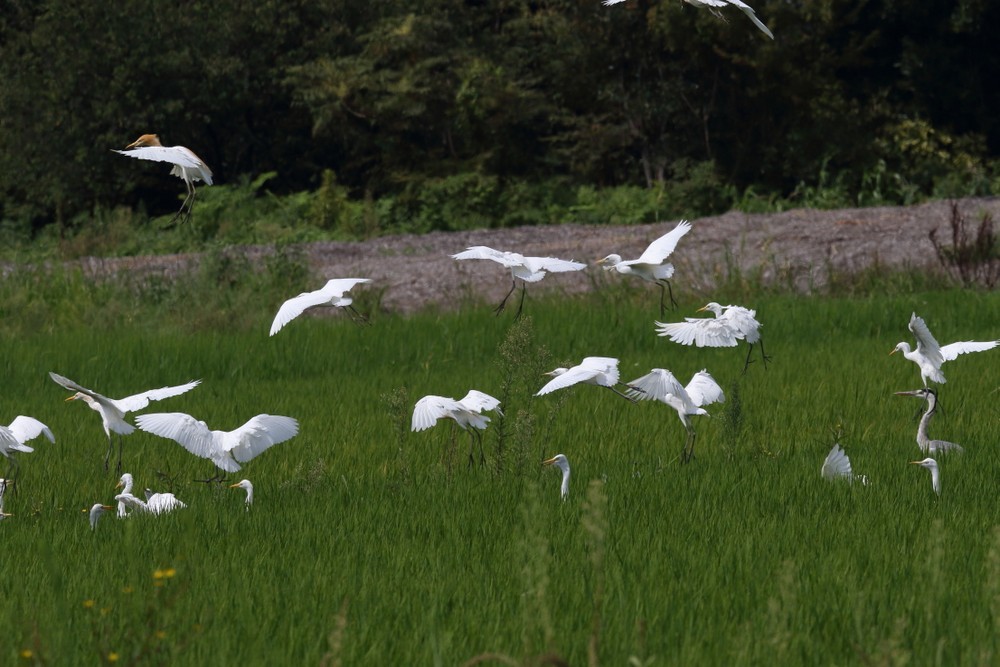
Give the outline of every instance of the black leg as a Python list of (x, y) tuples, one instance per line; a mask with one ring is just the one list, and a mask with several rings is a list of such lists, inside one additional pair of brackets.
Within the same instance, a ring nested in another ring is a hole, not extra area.
[(761, 337), (758, 342), (760, 347), (760, 352), (762, 361), (765, 368), (767, 367), (767, 362), (772, 359), (765, 353), (763, 341)]
[(522, 283), (521, 295), (517, 312), (514, 318), (516, 322), (521, 316), (523, 308), (524, 299), (525, 297), (526, 287), (524, 283)]
[(744, 366), (743, 373), (744, 374), (746, 373), (750, 363), (752, 363), (751, 356), (753, 348), (753, 344), (748, 344), (748, 351)]
[(370, 320), (358, 311), (351, 304), (347, 304), (346, 309), (350, 312), (352, 321), (359, 325), (371, 325)]
[(505, 307), (506, 302), (516, 288), (516, 281), (512, 280), (512, 287), (504, 298), (500, 303), (494, 310), (495, 314), (498, 316), (502, 313)]
[(104, 468), (106, 472), (109, 468), (110, 458), (113, 452), (113, 442), (110, 433), (108, 435), (108, 448), (105, 459), (104, 464)]

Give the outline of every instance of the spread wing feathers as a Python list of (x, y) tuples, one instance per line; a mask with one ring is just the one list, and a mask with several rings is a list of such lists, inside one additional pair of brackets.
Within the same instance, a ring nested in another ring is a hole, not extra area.
[(692, 402), (695, 406), (700, 407), (718, 402), (720, 403), (725, 402), (725, 398), (724, 393), (721, 387), (707, 371), (704, 369), (695, 374), (685, 388)]
[(523, 257), (524, 264), (532, 273), (547, 272), (568, 272), (581, 270), (586, 268), (586, 264), (579, 262), (550, 257)]
[(757, 342), (760, 337), (759, 330), (761, 326), (760, 322), (755, 318), (756, 314), (755, 310), (745, 308), (738, 306), (728, 306), (721, 319), (729, 323), (734, 330), (737, 338), (745, 338), (747, 342), (752, 344)]
[(468, 392), (459, 402), (468, 410), (480, 413), (491, 410), (495, 410), (499, 413), (498, 407), (500, 403), (499, 399), (474, 389)]
[(667, 323), (655, 322), (657, 334), (661, 336), (669, 337), (671, 341), (684, 345), (694, 345), (698, 347), (732, 347), (738, 345), (738, 340), (735, 330), (724, 321), (714, 318), (685, 318), (685, 322), (673, 323)]
[(631, 398), (639, 400), (658, 400), (663, 401), (667, 395), (683, 396), (685, 389), (670, 371), (663, 369), (655, 368), (649, 373), (628, 383), (629, 388), (625, 393)]
[(51, 442), (56, 442), (51, 431), (46, 425), (34, 418), (18, 415), (11, 423), (9, 427), (10, 433), (15, 437), (20, 446), (13, 448), (22, 451), (33, 451), (32, 448), (26, 446), (25, 443), (43, 434)]
[(86, 388), (63, 376), (50, 372), (51, 379), (68, 390), (85, 394), (96, 400), (97, 402), (107, 406), (117, 408), (114, 401), (92, 390)]
[(514, 270), (517, 277), (530, 282), (536, 282), (544, 277), (545, 272), (561, 272), (581, 270), (587, 266), (583, 263), (548, 257), (527, 257), (517, 253), (500, 251), (484, 246), (473, 246), (462, 252), (452, 255), (453, 259), (459, 260), (474, 259), (486, 259), (494, 261)]
[(958, 342), (946, 345), (940, 348), (941, 355), (945, 361), (953, 360), (962, 354), (974, 352), (986, 351), (997, 347), (1000, 341), (977, 342), (973, 341), (967, 341), (963, 342)]
[(578, 365), (555, 377), (540, 389), (536, 395), (542, 395), (583, 382), (609, 387), (614, 387), (619, 381), (618, 359), (599, 357), (587, 357)]
[(157, 514), (170, 512), (179, 509), (186, 508), (187, 504), (176, 498), (174, 494), (170, 493), (157, 493), (150, 495), (146, 502), (147, 509), (150, 513)]
[(302, 293), (297, 296), (287, 300), (281, 305), (272, 323), (269, 334), (273, 336), (289, 322), (297, 317), (308, 308), (328, 304), (341, 307), (345, 307), (351, 304), (353, 300), (342, 296), (357, 284), (370, 282), (370, 279), (356, 278), (349, 278), (345, 279), (330, 279), (322, 289)]
[(245, 463), (275, 445), (287, 441), (298, 434), (298, 422), (291, 417), (260, 414), (251, 419), (239, 428), (223, 435), (223, 450), (230, 452), (237, 462)]
[(635, 262), (656, 265), (660, 264), (673, 253), (679, 240), (691, 230), (691, 224), (683, 219), (673, 230), (652, 242)]
[(142, 430), (175, 441), (191, 453), (202, 458), (209, 458), (215, 460), (218, 448), (214, 445), (214, 436), (206, 423), (184, 413), (150, 413), (136, 417), (136, 424)]
[[(693, 4), (698, 4), (706, 6), (719, 8), (729, 6), (733, 6), (738, 8), (745, 13), (760, 30), (770, 38), (774, 39), (773, 33), (757, 18), (753, 9), (748, 5), (739, 0), (698, 0), (698, 2)], [(615, 0), (619, 2), (625, 0)]]
[(434, 395), (428, 395), (418, 400), (415, 405), (411, 420), (411, 431), (423, 431), (433, 426), (441, 417), (450, 417), (457, 410), (462, 410), (461, 404), (453, 399)]
[(933, 365), (938, 368), (945, 360), (942, 354), (942, 349), (934, 337), (931, 333), (924, 320), (912, 313), (908, 328), (913, 333), (917, 340), (917, 351), (922, 354)]
[(0, 455), (9, 456), (9, 452), (14, 451), (32, 452), (34, 449), (19, 442), (15, 435), (6, 427), (0, 425)]
[(193, 172), (184, 172), (178, 173), (177, 169), (172, 170), (171, 174), (185, 179), (189, 177), (193, 180), (201, 179), (211, 186), (213, 174), (206, 164), (193, 151), (182, 146), (143, 146), (130, 149), (120, 150), (115, 149), (114, 152), (130, 157), (150, 161), (170, 163), (184, 170), (192, 170)]
[(839, 444), (835, 444), (827, 456), (823, 464), (821, 471), (823, 477), (828, 480), (832, 480), (838, 477), (844, 477), (851, 478), (853, 473), (849, 458)]
[(151, 401), (157, 401), (185, 393), (197, 387), (201, 382), (201, 380), (195, 380), (182, 385), (174, 386), (167, 386), (157, 389), (150, 390), (145, 392), (120, 399), (111, 399), (114, 404), (124, 413), (137, 411), (146, 408)]
[(486, 246), (474, 246), (466, 249), (465, 251), (452, 255), (452, 258), (457, 260), (478, 259), (488, 259), (508, 267), (517, 266), (521, 264), (517, 256), (513, 253), (504, 252), (492, 249)]

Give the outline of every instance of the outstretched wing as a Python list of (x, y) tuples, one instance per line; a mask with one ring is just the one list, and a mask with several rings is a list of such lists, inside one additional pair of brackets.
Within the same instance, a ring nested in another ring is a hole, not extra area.
[(733, 329), (725, 321), (714, 318), (686, 318), (684, 322), (674, 323), (667, 323), (655, 322), (657, 335), (667, 337), (672, 341), (684, 345), (694, 345), (698, 347), (732, 347), (738, 345), (738, 340)]
[(184, 413), (151, 413), (137, 416), (136, 423), (141, 430), (175, 441), (191, 453), (199, 457), (213, 459), (218, 455), (217, 449), (214, 445), (213, 433), (208, 427), (206, 423)]
[(144, 160), (169, 163), (178, 166), (191, 169), (201, 169), (205, 165), (192, 151), (176, 146), (142, 146), (136, 148), (121, 150), (113, 149), (114, 152), (130, 157)]
[(524, 266), (533, 273), (546, 272), (565, 272), (578, 271), (586, 268), (586, 264), (574, 261), (566, 260), (550, 257), (523, 257)]
[(496, 409), (499, 413), (500, 400), (482, 392), (472, 389), (459, 401), (466, 410), (479, 413)]
[(54, 443), (55, 439), (50, 429), (44, 424), (38, 420), (31, 417), (18, 415), (11, 423), (9, 427), (10, 431), (22, 446), (26, 442), (31, 440), (43, 434), (50, 442)]
[(941, 347), (931, 333), (924, 320), (912, 312), (909, 328), (917, 340), (917, 346), (916, 351), (921, 354), (936, 368), (940, 368), (945, 359), (942, 354)]
[(93, 398), (99, 402), (113, 405), (114, 401), (92, 390), (86, 388), (63, 376), (50, 372), (49, 374), (51, 379), (68, 390), (76, 392), (80, 392)]
[(997, 347), (1000, 341), (977, 342), (975, 341), (967, 341), (963, 342), (958, 342), (946, 345), (940, 348), (941, 355), (945, 361), (953, 360), (962, 354), (974, 352), (986, 351)]
[(183, 385), (173, 386), (168, 386), (151, 390), (124, 398), (111, 400), (122, 413), (133, 412), (146, 408), (151, 401), (156, 401), (186, 393), (200, 384), (202, 380), (194, 380)]
[(223, 450), (231, 452), (232, 456), (240, 463), (244, 463), (254, 458), (274, 445), (284, 442), (294, 437), (298, 432), (298, 421), (290, 417), (260, 414), (251, 419), (239, 428), (223, 435)]
[(520, 262), (515, 261), (511, 258), (510, 253), (495, 250), (486, 246), (475, 246), (467, 248), (465, 251), (450, 256), (456, 260), (479, 259), (487, 259), (501, 264), (508, 267), (519, 266)]
[(828, 480), (832, 480), (838, 477), (852, 477), (852, 470), (850, 460), (839, 444), (835, 444), (827, 456), (821, 469), (822, 476)]
[(693, 404), (697, 407), (701, 407), (718, 402), (720, 403), (725, 401), (724, 393), (721, 387), (707, 371), (704, 369), (695, 374), (685, 388)]
[(774, 39), (773, 33), (757, 18), (753, 9), (748, 5), (739, 0), (727, 0), (728, 3), (738, 8), (745, 13), (758, 28), (771, 39)]
[(456, 410), (463, 410), (463, 405), (451, 398), (433, 395), (426, 395), (415, 404), (411, 422), (411, 431), (422, 431), (431, 427), (440, 419), (444, 417), (451, 417)]
[(637, 379), (627, 383), (628, 389), (625, 395), (637, 400), (657, 400), (664, 401), (667, 395), (683, 396), (684, 388), (672, 373), (666, 369), (654, 368), (651, 372)]
[(682, 220), (673, 230), (664, 235), (652, 242), (635, 262), (656, 265), (660, 264), (673, 253), (679, 240), (691, 230), (691, 225), (687, 220)]

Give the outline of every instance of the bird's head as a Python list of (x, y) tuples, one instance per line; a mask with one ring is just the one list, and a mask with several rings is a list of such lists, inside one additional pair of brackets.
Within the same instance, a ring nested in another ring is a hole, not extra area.
[(550, 371), (544, 373), (542, 374), (546, 376), (555, 377), (561, 375), (567, 372), (568, 368), (560, 367)]
[(146, 146), (162, 146), (156, 134), (143, 134), (136, 140), (127, 146), (126, 145), (126, 150)]
[(918, 465), (927, 469), (932, 470), (937, 470), (938, 466), (937, 462), (932, 458), (926, 458), (920, 461), (911, 461), (910, 464)]
[(699, 312), (709, 311), (718, 317), (722, 312), (722, 307), (719, 303), (715, 302), (710, 302), (696, 311)]
[(250, 490), (253, 488), (252, 484), (249, 480), (245, 479), (237, 483), (230, 485), (229, 488), (240, 488), (246, 490)]
[(610, 254), (605, 257), (601, 259), (597, 260), (597, 264), (603, 266), (604, 270), (609, 270), (614, 269), (615, 265), (619, 264), (622, 260), (621, 256), (617, 254)]
[(891, 355), (898, 351), (904, 354), (910, 353), (910, 347), (908, 343), (904, 342), (899, 342), (888, 354)]
[(124, 488), (127, 486), (131, 486), (133, 482), (133, 479), (130, 473), (124, 473), (121, 477), (118, 483), (115, 488)]
[(902, 396), (909, 396), (921, 398), (929, 398), (930, 394), (936, 396), (936, 392), (932, 389), (928, 388), (921, 388), (921, 389), (906, 391), (895, 392), (895, 395)]
[(542, 465), (547, 466), (553, 465), (564, 471), (569, 469), (568, 459), (562, 454), (558, 454), (553, 457), (542, 462)]
[(90, 404), (94, 400), (88, 395), (81, 392), (78, 392), (65, 399), (66, 402), (77, 400), (82, 400)]

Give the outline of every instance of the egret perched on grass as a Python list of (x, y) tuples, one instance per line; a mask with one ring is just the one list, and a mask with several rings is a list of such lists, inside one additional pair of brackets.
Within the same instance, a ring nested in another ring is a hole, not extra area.
[(687, 438), (681, 454), (681, 460), (684, 464), (692, 459), (696, 435), (690, 417), (697, 415), (709, 415), (703, 406), (725, 401), (723, 390), (706, 370), (695, 373), (687, 386), (682, 385), (670, 371), (654, 367), (650, 373), (628, 383), (628, 396), (638, 400), (657, 400), (674, 409), (687, 432)]
[(565, 501), (569, 494), (570, 466), (566, 457), (562, 454), (558, 454), (553, 457), (542, 462), (542, 464), (547, 466), (552, 465), (559, 468), (562, 473), (562, 478), (560, 490), (561, 499)]
[(212, 185), (213, 174), (204, 161), (189, 149), (183, 146), (174, 146), (166, 147), (161, 144), (156, 134), (143, 134), (123, 150), (112, 149), (117, 153), (139, 159), (173, 164), (170, 174), (178, 177), (184, 180), (187, 188), (187, 195), (174, 219), (179, 217), (190, 218), (196, 193), (194, 181), (202, 180), (208, 185)]
[(328, 306), (346, 308), (358, 322), (364, 322), (365, 318), (352, 306), (353, 300), (344, 295), (357, 284), (372, 282), (368, 278), (345, 278), (343, 279), (331, 279), (320, 289), (315, 291), (302, 293), (297, 296), (287, 300), (281, 305), (272, 323), (269, 335), (273, 336), (288, 323), (309, 308), (320, 306)]
[[(835, 443), (824, 461), (821, 470), (821, 474), (824, 479), (831, 481), (839, 478), (843, 478), (852, 483), (855, 477), (853, 472), (851, 463), (846, 453), (840, 445)], [(869, 481), (866, 475), (858, 475), (857, 477), (861, 484), (867, 486)]]
[[(113, 507), (108, 505), (104, 505), (100, 503), (96, 503), (89, 510), (89, 520), (92, 530), (96, 530), (97, 524), (103, 514), (108, 510), (114, 509)], [(82, 511), (87, 512), (88, 510), (84, 510)]]
[(916, 349), (911, 351), (910, 345), (905, 342), (899, 342), (889, 354), (893, 354), (898, 351), (902, 353), (905, 358), (911, 360), (919, 367), (924, 386), (928, 386), (928, 380), (942, 384), (946, 381), (941, 369), (944, 362), (956, 359), (961, 354), (991, 350), (1000, 344), (1000, 340), (981, 342), (969, 341), (952, 343), (944, 346), (940, 346), (930, 331), (923, 319), (912, 312), (908, 327), (917, 339)]
[(82, 400), (101, 416), (104, 429), (108, 438), (109, 447), (105, 460), (105, 469), (107, 470), (113, 446), (111, 434), (113, 432), (119, 435), (119, 451), (117, 471), (121, 473), (122, 461), (122, 436), (130, 434), (136, 429), (124, 419), (125, 414), (146, 408), (151, 401), (157, 401), (182, 394), (198, 386), (202, 380), (191, 381), (183, 385), (163, 387), (120, 399), (111, 399), (84, 387), (56, 373), (50, 372), (50, 377), (58, 384), (76, 393), (65, 400)]
[(254, 488), (252, 483), (248, 479), (244, 479), (239, 482), (230, 486), (229, 488), (240, 488), (246, 491), (245, 505), (248, 510), (253, 503), (253, 498)]
[[(293, 438), (298, 432), (298, 422), (291, 417), (262, 414), (257, 415), (233, 431), (210, 430), (206, 423), (184, 413), (151, 413), (138, 416), (135, 423), (142, 430), (175, 441), (191, 453), (199, 457), (209, 459), (223, 472), (234, 472), (241, 469), (241, 464), (249, 461), (273, 446)], [(219, 475), (207, 481), (220, 481), (225, 475)]]
[(918, 445), (923, 453), (932, 455), (939, 454), (945, 454), (950, 452), (961, 453), (965, 450), (959, 445), (948, 441), (930, 439), (927, 433), (929, 423), (937, 409), (937, 393), (933, 389), (925, 388), (910, 391), (894, 392), (900, 396), (910, 396), (926, 399), (927, 407), (919, 422), (916, 439)]
[(31, 453), (35, 450), (25, 443), (43, 434), (50, 442), (54, 443), (55, 439), (50, 429), (43, 423), (31, 417), (19, 415), (6, 427), (0, 425), (0, 453), (8, 459), (10, 468), (15, 469), (19, 467), (17, 460), (12, 453), (17, 452)]
[(560, 367), (544, 374), (554, 377), (538, 391), (534, 396), (541, 396), (580, 383), (596, 385), (608, 388), (620, 396), (632, 402), (636, 400), (615, 388), (619, 383), (620, 374), (618, 368), (619, 360), (615, 358), (597, 357), (586, 357), (577, 365), (570, 368)]
[(715, 302), (711, 302), (697, 311), (711, 311), (715, 318), (685, 318), (685, 322), (673, 323), (655, 322), (657, 335), (669, 337), (671, 341), (684, 345), (694, 345), (698, 347), (736, 347), (739, 340), (745, 340), (749, 346), (744, 369), (744, 373), (751, 362), (751, 356), (754, 345), (759, 344), (761, 357), (765, 367), (770, 358), (766, 355), (760, 330), (762, 325), (756, 318), (756, 311), (745, 307), (729, 305), (723, 306)]
[[(129, 473), (123, 473), (115, 489), (122, 488), (121, 494), (132, 495), (132, 490), (134, 483), (133, 476)], [(123, 500), (119, 500), (117, 503), (117, 515), (119, 518), (123, 518), (127, 516), (127, 503)]]
[(469, 465), (473, 464), (473, 443), (478, 442), (481, 455), (481, 463), (485, 463), (485, 458), (480, 431), (485, 430), (491, 418), (481, 413), (488, 411), (495, 411), (501, 415), (499, 399), (474, 389), (468, 392), (461, 400), (429, 394), (418, 400), (414, 407), (411, 420), (411, 431), (418, 432), (432, 427), (439, 419), (446, 418), (452, 419), (458, 426), (470, 433)]
[(674, 252), (679, 240), (691, 230), (691, 223), (682, 219), (673, 230), (653, 241), (637, 259), (625, 260), (618, 254), (610, 254), (597, 262), (607, 271), (613, 270), (624, 275), (632, 275), (659, 286), (661, 292), (660, 307), (661, 317), (665, 311), (665, 287), (669, 292), (671, 304), (676, 306), (669, 280), (674, 274), (674, 266), (665, 260)]
[(543, 279), (548, 272), (565, 272), (578, 271), (586, 268), (586, 264), (578, 262), (549, 257), (536, 257), (526, 256), (513, 252), (500, 251), (484, 246), (474, 246), (452, 256), (455, 260), (481, 259), (490, 260), (510, 268), (512, 276), (512, 287), (502, 301), (495, 309), (497, 316), (502, 312), (508, 299), (516, 288), (516, 279), (522, 279), (521, 297), (515, 319), (521, 315), (525, 293), (525, 285), (529, 282), (537, 282)]
[(928, 457), (920, 461), (910, 461), (911, 464), (919, 465), (931, 471), (932, 488), (937, 495), (940, 495), (941, 491), (940, 473), (938, 463), (932, 458)]

